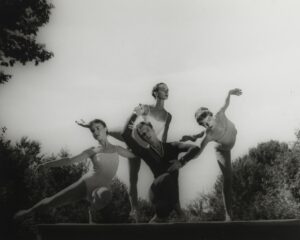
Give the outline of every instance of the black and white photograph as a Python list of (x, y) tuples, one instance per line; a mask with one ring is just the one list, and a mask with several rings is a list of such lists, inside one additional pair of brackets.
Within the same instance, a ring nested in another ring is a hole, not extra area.
[(102, 240), (128, 239), (245, 240), (300, 240), (300, 67), (300, 0), (47, 0), (0, 0), (0, 240)]

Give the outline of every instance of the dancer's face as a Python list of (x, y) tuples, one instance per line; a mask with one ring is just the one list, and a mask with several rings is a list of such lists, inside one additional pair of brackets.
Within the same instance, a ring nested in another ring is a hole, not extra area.
[(97, 140), (102, 140), (106, 138), (107, 136), (107, 128), (105, 127), (100, 123), (93, 123), (91, 127), (90, 126), (91, 133), (92, 131), (93, 137)]
[(212, 124), (213, 117), (212, 119), (213, 114), (208, 110), (201, 113), (202, 114), (197, 114), (197, 112), (195, 118), (199, 125), (206, 127), (206, 128), (211, 126)]
[(158, 89), (156, 95), (158, 99), (164, 100), (168, 99), (169, 91), (168, 86), (165, 84), (160, 84), (158, 87)]
[(138, 127), (138, 131), (141, 138), (148, 143), (149, 143), (153, 142), (156, 138), (156, 136), (154, 131), (150, 126), (146, 125), (142, 125)]

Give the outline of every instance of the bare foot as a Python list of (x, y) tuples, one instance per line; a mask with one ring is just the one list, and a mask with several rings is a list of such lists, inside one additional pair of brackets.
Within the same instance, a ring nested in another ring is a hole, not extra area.
[(13, 218), (15, 219), (13, 220), (19, 220), (25, 218), (30, 212), (30, 210), (21, 210), (19, 211), (15, 214)]

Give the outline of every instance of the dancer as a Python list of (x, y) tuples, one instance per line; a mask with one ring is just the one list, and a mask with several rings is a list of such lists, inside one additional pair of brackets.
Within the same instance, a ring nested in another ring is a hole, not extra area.
[[(225, 104), (214, 117), (208, 108), (202, 107), (197, 110), (195, 114), (195, 118), (199, 125), (203, 126), (207, 130), (205, 131), (206, 135), (200, 145), (200, 149), (198, 154), (199, 156), (209, 142), (213, 141), (217, 143), (216, 148), (217, 160), (223, 176), (223, 198), (225, 209), (225, 221), (231, 221), (232, 215), (232, 211), (231, 207), (232, 203), (231, 195), (232, 187), (232, 181), (231, 158), (231, 150), (234, 146), (236, 139), (237, 131), (234, 124), (226, 117), (225, 112), (229, 105), (230, 101), (230, 96), (233, 95), (239, 96), (243, 93), (241, 90), (236, 88), (229, 91), (228, 95), (226, 99)], [(195, 141), (199, 138), (203, 136), (203, 132), (197, 135), (189, 136), (183, 136), (181, 141), (189, 141), (187, 140)], [(182, 160), (174, 163), (170, 170), (177, 170), (184, 165), (188, 161), (182, 161)]]
[(108, 131), (105, 122), (99, 119), (95, 119), (87, 125), (77, 122), (78, 125), (89, 128), (93, 136), (98, 142), (100, 146), (90, 148), (84, 151), (80, 154), (71, 158), (64, 158), (44, 163), (38, 166), (38, 170), (54, 167), (58, 167), (85, 160), (91, 158), (93, 166), (93, 170), (82, 176), (79, 180), (52, 196), (44, 199), (39, 202), (32, 207), (28, 209), (17, 212), (14, 217), (16, 219), (20, 218), (37, 211), (42, 211), (47, 209), (56, 207), (82, 199), (86, 198), (91, 204), (91, 208), (98, 210), (103, 208), (110, 202), (112, 195), (110, 189), (111, 182), (117, 171), (119, 160), (119, 155), (128, 158), (132, 158), (136, 156), (133, 153), (123, 147), (114, 145), (109, 142), (107, 138), (107, 133)]
[[(155, 85), (152, 90), (152, 95), (156, 101), (155, 105), (141, 105), (142, 109), (142, 114), (139, 121), (151, 122), (154, 130), (159, 139), (163, 142), (167, 142), (168, 131), (172, 116), (169, 112), (165, 110), (164, 106), (165, 100), (169, 99), (168, 98), (169, 92), (168, 86), (162, 82)], [(129, 196), (131, 204), (131, 210), (130, 215), (132, 219), (136, 222), (138, 222), (139, 215), (138, 210), (138, 193), (137, 189), (138, 175), (140, 168), (141, 163), (141, 159), (138, 157), (134, 159), (130, 158), (129, 161)], [(113, 136), (119, 140), (124, 141), (122, 137), (120, 132), (109, 132), (109, 135)], [(148, 144), (140, 139), (139, 144), (144, 146)], [(137, 119), (136, 124), (139, 122)]]
[[(180, 142), (165, 143), (159, 140), (155, 132), (151, 123), (142, 121), (134, 127), (137, 117), (144, 115), (144, 109), (142, 105), (139, 105), (134, 111), (126, 125), (123, 133), (123, 137), (126, 143), (136, 156), (140, 156), (150, 168), (153, 174), (155, 179), (152, 184), (149, 192), (151, 201), (155, 209), (155, 215), (150, 222), (156, 222), (165, 221), (172, 210), (175, 210), (179, 216), (184, 215), (180, 207), (179, 201), (178, 178), (178, 171), (176, 170), (171, 173), (168, 172), (168, 168), (172, 165), (172, 163), (178, 159), (180, 153), (185, 152), (185, 153), (180, 159), (180, 161), (187, 161), (195, 157), (200, 150), (197, 146), (189, 144), (180, 143)], [(140, 144), (141, 141), (145, 142), (147, 146)]]

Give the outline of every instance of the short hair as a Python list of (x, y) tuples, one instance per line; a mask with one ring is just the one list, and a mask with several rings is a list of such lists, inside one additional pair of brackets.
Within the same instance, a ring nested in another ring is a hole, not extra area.
[(165, 85), (167, 84), (163, 82), (159, 82), (161, 83), (158, 83), (153, 87), (152, 92), (152, 96), (156, 99), (155, 93), (158, 92), (158, 89), (160, 85), (165, 84)]
[(143, 126), (147, 126), (151, 128), (152, 130), (153, 128), (153, 127), (151, 123), (152, 122), (147, 122), (143, 121), (141, 122), (136, 125), (137, 133), (141, 139), (142, 138), (144, 140), (143, 136), (140, 134), (140, 130)]
[[(107, 128), (107, 126), (105, 122), (103, 120), (99, 119), (95, 119), (91, 121), (90, 121), (88, 125), (91, 130), (92, 125), (98, 123), (102, 125), (103, 127)], [(105, 132), (108, 133), (108, 130)]]

